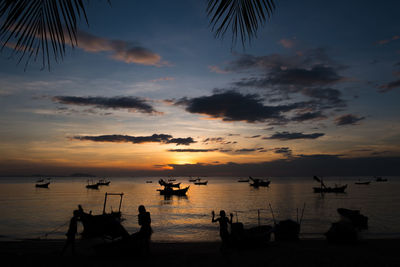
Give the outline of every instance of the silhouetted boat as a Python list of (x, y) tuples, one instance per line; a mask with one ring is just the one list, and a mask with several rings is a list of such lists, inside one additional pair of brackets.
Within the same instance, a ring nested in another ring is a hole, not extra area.
[(249, 179), (240, 179), (236, 182), (244, 183), (248, 183), (249, 181)]
[(41, 188), (48, 188), (48, 187), (50, 183), (51, 182), (48, 182), (44, 183), (36, 183), (35, 186)]
[(160, 178), (159, 183), (161, 186), (165, 186), (179, 188), (181, 183), (179, 183), (165, 182), (162, 178), (161, 180)]
[(367, 182), (355, 182), (356, 185), (369, 185), (370, 183), (370, 181), (365, 181)]
[(182, 196), (186, 195), (187, 192), (190, 186), (184, 187), (186, 188), (178, 189), (174, 189), (170, 187), (166, 186), (165, 185), (164, 189), (158, 189), (156, 190), (160, 192), (160, 195), (175, 195)]
[(381, 177), (378, 177), (376, 176), (374, 177), (376, 182), (387, 182), (388, 180)]
[(269, 186), (271, 181), (259, 179), (253, 178), (250, 176), (249, 175), (249, 179), (253, 181), (254, 182), (250, 184), (250, 186), (257, 187), (261, 186), (262, 187), (267, 187)]
[(314, 193), (344, 193), (345, 189), (347, 188), (347, 184), (341, 186), (335, 185), (335, 187), (326, 187), (324, 183), (323, 182), (322, 178), (318, 178), (317, 176), (314, 176), (314, 180), (318, 181), (322, 185), (319, 187), (313, 187)]
[(177, 180), (174, 178), (170, 178), (169, 177), (168, 182), (172, 182)]
[(199, 179), (201, 178), (198, 178), (194, 179), (190, 178), (189, 181), (190, 182), (195, 182)]
[(105, 179), (100, 179), (97, 184), (99, 185), (103, 185), (108, 186), (110, 183), (110, 181), (108, 181)]
[(98, 183), (95, 183), (91, 180), (86, 181), (89, 183), (86, 185), (87, 190), (88, 189), (98, 189), (99, 185)]
[(202, 181), (199, 179), (195, 182), (193, 183), (196, 185), (207, 185), (208, 184), (208, 180), (206, 181)]
[(145, 182), (147, 183), (152, 183), (154, 181), (149, 180), (147, 181)]
[[(129, 234), (121, 224), (121, 211), (120, 211), (122, 203), (123, 193), (105, 193), (105, 197), (103, 207), (103, 213), (99, 215), (92, 215), (91, 212), (86, 214), (80, 204), (78, 209), (80, 221), (82, 221), (83, 226), (82, 238), (94, 238), (98, 237), (114, 239), (120, 237), (129, 237)], [(106, 213), (105, 209), (106, 207), (107, 197), (110, 195), (116, 195), (120, 196), (120, 200), (119, 207), (118, 211), (113, 211), (110, 213)]]
[(42, 188), (48, 188), (48, 187), (50, 183), (50, 178), (43, 178), (38, 180), (37, 179), (35, 186), (35, 187)]

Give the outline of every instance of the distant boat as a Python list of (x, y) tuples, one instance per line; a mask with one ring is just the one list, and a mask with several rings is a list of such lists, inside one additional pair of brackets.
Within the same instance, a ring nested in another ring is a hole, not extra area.
[(369, 185), (370, 183), (370, 181), (363, 182), (359, 181), (360, 182), (355, 182), (356, 185)]
[(48, 188), (48, 187), (50, 183), (50, 178), (46, 178), (48, 179), (40, 179), (36, 181), (35, 187), (42, 188)]
[(249, 179), (240, 179), (236, 182), (244, 183), (248, 183), (249, 181)]
[(98, 189), (99, 185), (98, 183), (94, 183), (93, 180), (89, 180), (86, 182), (88, 182), (86, 186), (87, 189)]
[(197, 178), (195, 179), (191, 178), (187, 181), (191, 182), (195, 182), (201, 178)]
[(168, 181), (171, 182), (176, 181), (176, 179), (174, 178), (169, 178)]
[(48, 188), (48, 187), (50, 183), (51, 182), (47, 182), (45, 183), (37, 183), (36, 182), (35, 187), (42, 188)]
[(344, 192), (346, 189), (348, 184), (340, 186), (336, 185), (334, 186), (336, 187), (326, 187), (324, 183), (323, 184), (323, 179), (316, 176), (312, 177), (318, 182), (320, 182), (321, 186), (319, 187), (313, 187), (314, 193), (346, 193)]
[(165, 185), (164, 189), (158, 189), (156, 190), (160, 192), (160, 195), (175, 195), (182, 196), (186, 195), (187, 192), (190, 186), (184, 187), (186, 188), (178, 189), (174, 189), (170, 187), (166, 186)]
[(388, 180), (381, 177), (378, 177), (376, 176), (374, 177), (376, 182), (387, 182)]
[(208, 184), (208, 180), (206, 181), (202, 181), (199, 179), (195, 182), (193, 183), (196, 185), (207, 185)]
[(105, 179), (100, 179), (97, 184), (99, 185), (103, 185), (108, 186), (110, 183), (111, 182)]
[(269, 186), (271, 182), (272, 181), (267, 180), (257, 179), (258, 178), (253, 178), (250, 176), (249, 175), (249, 179), (253, 181), (254, 182), (250, 184), (250, 186), (257, 187), (261, 186), (262, 187), (269, 187)]
[(145, 182), (147, 183), (152, 183), (154, 181), (149, 180), (147, 181)]

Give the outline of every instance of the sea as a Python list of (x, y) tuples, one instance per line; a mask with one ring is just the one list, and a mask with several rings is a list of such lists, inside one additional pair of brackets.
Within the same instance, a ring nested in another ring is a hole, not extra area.
[[(188, 181), (190, 177), (175, 177), (176, 181), (181, 183), (181, 187), (190, 186), (187, 196), (164, 197), (156, 190), (162, 187), (157, 183), (160, 178), (166, 179), (170, 177), (104, 177), (111, 181), (110, 186), (101, 186), (98, 190), (86, 189), (88, 177), (52, 177), (49, 188), (36, 188), (35, 183), (38, 178), (28, 177), (0, 177), (0, 240), (41, 239), (64, 239), (69, 220), (79, 204), (88, 212), (100, 215), (103, 211), (105, 193), (123, 193), (121, 209), (123, 219), (122, 224), (130, 234), (140, 230), (137, 219), (138, 205), (144, 205), (151, 215), (153, 232), (152, 240), (160, 242), (190, 242), (219, 240), (218, 223), (212, 223), (211, 218), (212, 210), (218, 215), (220, 210), (225, 210), (228, 215), (232, 213), (234, 222), (242, 222), (245, 228), (261, 225), (271, 225), (281, 220), (290, 219), (301, 222), (301, 238), (317, 239), (324, 238), (324, 234), (332, 224), (341, 218), (336, 209), (341, 208), (360, 210), (361, 213), (369, 218), (369, 228), (361, 233), (361, 238), (400, 238), (400, 177), (386, 177), (388, 182), (375, 182), (373, 177), (325, 177), (324, 182), (329, 186), (348, 184), (347, 192), (342, 194), (329, 193), (321, 194), (313, 192), (313, 188), (320, 185), (311, 177), (270, 177), (271, 186), (255, 188), (246, 183), (239, 183), (238, 180), (247, 177), (202, 177), (202, 180), (208, 180), (208, 185), (195, 185)], [(107, 196), (106, 212), (119, 210), (120, 196)], [(373, 181), (368, 185), (355, 185), (356, 181)], [(78, 230), (82, 231), (81, 225)]]

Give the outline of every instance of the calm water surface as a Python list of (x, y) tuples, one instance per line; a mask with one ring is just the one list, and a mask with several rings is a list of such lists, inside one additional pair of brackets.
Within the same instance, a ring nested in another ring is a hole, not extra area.
[[(238, 177), (208, 177), (209, 182), (208, 186), (197, 186), (188, 182), (188, 177), (176, 179), (184, 185), (191, 185), (186, 198), (175, 196), (167, 199), (155, 190), (161, 187), (157, 184), (158, 178), (110, 178), (111, 182), (110, 186), (104, 186), (97, 190), (89, 190), (85, 188), (87, 178), (53, 178), (49, 189), (35, 188), (35, 178), (0, 178), (0, 239), (44, 238), (47, 232), (47, 238), (63, 238), (68, 226), (67, 223), (77, 205), (81, 204), (86, 211), (92, 210), (94, 215), (102, 212), (105, 192), (124, 192), (122, 207), (125, 228), (131, 233), (138, 231), (137, 218), (137, 206), (143, 204), (151, 214), (154, 233), (152, 239), (156, 241), (213, 241), (219, 239), (218, 225), (211, 223), (211, 211), (224, 209), (228, 214), (231, 212), (236, 215), (233, 219), (244, 223), (245, 227), (258, 225), (258, 210), (260, 210), (260, 224), (273, 224), (272, 216), (269, 207), (271, 203), (277, 221), (289, 218), (296, 220), (298, 207), (300, 215), (302, 207), (306, 204), (301, 229), (302, 237), (319, 237), (329, 229), (331, 223), (340, 219), (335, 209), (342, 207), (361, 210), (363, 214), (369, 217), (369, 230), (364, 233), (365, 238), (400, 237), (400, 180), (396, 177), (386, 177), (390, 181), (381, 183), (372, 182), (369, 186), (353, 184), (360, 178), (367, 181), (367, 177), (338, 178), (333, 177), (324, 179), (329, 186), (335, 183), (348, 184), (347, 194), (314, 194), (311, 187), (319, 185), (310, 177), (302, 178), (271, 178), (271, 187), (255, 189), (245, 183), (237, 183)], [(118, 210), (119, 197), (110, 197), (107, 203), (107, 210)], [(147, 180), (153, 180), (151, 184), (144, 183)]]

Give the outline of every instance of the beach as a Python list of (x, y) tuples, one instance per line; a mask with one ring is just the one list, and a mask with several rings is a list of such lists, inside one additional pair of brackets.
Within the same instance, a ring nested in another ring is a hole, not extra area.
[(39, 240), (5, 241), (0, 242), (0, 256), (3, 262), (2, 266), (116, 266), (120, 265), (165, 266), (400, 266), (400, 255), (398, 251), (399, 239), (374, 239), (362, 240), (355, 244), (331, 244), (324, 240), (303, 240), (293, 243), (285, 243), (271, 242), (262, 247), (237, 249), (233, 248), (228, 248), (222, 251), (220, 249), (220, 242), (177, 242), (173, 243), (151, 242), (150, 251), (147, 255), (138, 255), (134, 253), (127, 255), (119, 255), (103, 253), (97, 255), (91, 247), (91, 241), (84, 241), (78, 240), (76, 246), (76, 254), (72, 255), (68, 252), (63, 256), (59, 256), (65, 241), (58, 238), (58, 240)]

